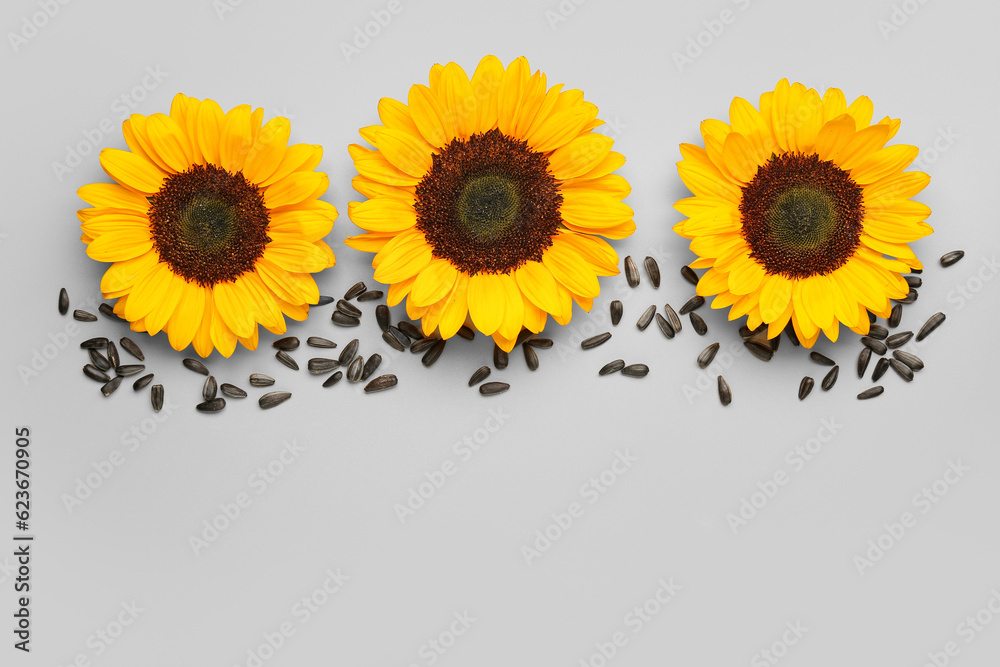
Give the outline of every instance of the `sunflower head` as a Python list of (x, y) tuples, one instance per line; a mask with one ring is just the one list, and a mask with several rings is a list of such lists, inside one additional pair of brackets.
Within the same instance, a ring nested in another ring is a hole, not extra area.
[(130, 322), (133, 331), (166, 332), (173, 348), (180, 351), (191, 344), (203, 358), (215, 349), (228, 358), (238, 342), (251, 349), (257, 348), (258, 324), (279, 335), (286, 330), (284, 316), (303, 321), (320, 295), (311, 274), (335, 265), (334, 254), (322, 239), (330, 232), (337, 213), (333, 206), (317, 199), (328, 189), (327, 175), (314, 171), (322, 156), (322, 147), (303, 144), (288, 145), (290, 122), (278, 116), (262, 126), (263, 110), (240, 105), (226, 113), (214, 101), (175, 96), (169, 114), (133, 115), (122, 124), (129, 151), (105, 148), (100, 157), (102, 167), (115, 182), (86, 185), (77, 194), (92, 207), (78, 211), (88, 256), (112, 264), (100, 282), (104, 298), (117, 300), (113, 311)]
[(812, 347), (821, 332), (836, 342), (841, 322), (860, 335), (869, 332), (868, 313), (888, 317), (892, 299), (902, 299), (909, 289), (901, 273), (923, 267), (907, 244), (931, 233), (928, 206), (912, 200), (929, 182), (928, 174), (903, 171), (917, 157), (917, 147), (902, 145), (885, 146), (898, 130), (901, 122), (887, 117), (872, 125), (873, 105), (865, 96), (848, 105), (842, 91), (831, 88), (821, 97), (817, 91), (783, 79), (774, 90), (762, 94), (758, 109), (742, 98), (732, 100), (729, 123), (707, 119), (701, 126), (705, 147), (681, 144), (680, 177), (695, 196), (677, 202), (676, 208), (688, 217), (674, 227), (698, 257), (690, 266), (709, 269), (699, 279), (697, 293), (714, 297), (712, 308), (729, 308), (729, 320), (746, 316), (750, 330), (766, 324), (771, 339), (790, 324), (805, 347)]
[(631, 209), (622, 201), (631, 191), (626, 180), (612, 172), (624, 164), (624, 157), (612, 150), (613, 139), (592, 131), (601, 124), (596, 106), (584, 100), (580, 90), (563, 90), (562, 83), (548, 88), (544, 73), (532, 73), (523, 57), (504, 67), (496, 57), (488, 56), (481, 61), (471, 78), (455, 63), (431, 68), (429, 85), (412, 85), (406, 103), (383, 97), (378, 107), (381, 124), (364, 128), (359, 133), (374, 149), (352, 144), (349, 150), (359, 173), (352, 184), (368, 201), (350, 204), (349, 215), (365, 233), (346, 240), (352, 248), (376, 253), (372, 263), (377, 281), (389, 284), (389, 306), (405, 299), (408, 317), (421, 320), (423, 332), (449, 338), (467, 321), (509, 352), (522, 328), (540, 333), (550, 314), (560, 325), (569, 322), (574, 301), (588, 311), (599, 292), (598, 276), (617, 275), (618, 255), (602, 237), (620, 240), (635, 231)]

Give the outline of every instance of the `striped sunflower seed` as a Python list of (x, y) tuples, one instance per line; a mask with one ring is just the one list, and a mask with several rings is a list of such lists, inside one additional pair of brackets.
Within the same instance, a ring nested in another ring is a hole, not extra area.
[(78, 309), (73, 311), (73, 318), (78, 321), (85, 322), (96, 322), (98, 318), (93, 314), (89, 312), (82, 310)]
[(921, 341), (925, 338), (937, 328), (945, 321), (946, 317), (944, 313), (938, 312), (931, 316), (918, 332), (915, 339), (917, 342)]
[(839, 366), (834, 366), (823, 379), (821, 383), (821, 388), (825, 391), (829, 391), (835, 384), (839, 376)]
[(693, 311), (701, 307), (705, 302), (705, 298), (699, 295), (694, 295), (683, 305), (679, 311), (679, 315), (684, 315)]
[(612, 337), (611, 332), (605, 332), (583, 340), (581, 344), (582, 349), (587, 350), (592, 349), (603, 344)]
[(347, 300), (342, 299), (337, 302), (336, 306), (336, 310), (350, 317), (359, 318), (363, 315), (361, 309), (348, 302)]
[(649, 256), (647, 256), (644, 261), (644, 267), (653, 287), (658, 289), (660, 285), (660, 272), (659, 267), (655, 259)]
[(206, 366), (199, 361), (191, 358), (186, 358), (181, 362), (185, 367), (192, 371), (206, 376), (210, 374)]
[(913, 370), (907, 365), (895, 358), (891, 358), (889, 362), (890, 367), (903, 379), (908, 382), (912, 381), (914, 377)]
[(338, 326), (345, 327), (352, 327), (360, 325), (360, 319), (346, 314), (339, 310), (335, 310), (331, 318), (333, 323)]
[(135, 364), (131, 365), (120, 365), (114, 368), (117, 375), (124, 377), (135, 375), (145, 370), (145, 365)]
[(383, 360), (380, 354), (375, 353), (375, 354), (370, 355), (364, 365), (361, 377), (362, 381), (366, 380), (373, 375)]
[(108, 360), (112, 367), (116, 367), (121, 365), (120, 356), (114, 342), (109, 341), (106, 350), (106, 355)]
[(857, 366), (858, 377), (863, 378), (871, 359), (872, 351), (869, 347), (863, 347), (858, 359)]
[(94, 338), (88, 339), (80, 343), (80, 349), (97, 349), (102, 350), (107, 348), (109, 341), (106, 337), (96, 337)]
[(251, 386), (258, 387), (265, 387), (275, 385), (275, 379), (267, 375), (259, 373), (254, 373), (249, 376), (249, 382)]
[(403, 350), (407, 349), (410, 345), (410, 341), (409, 337), (397, 328), (393, 326), (390, 326), (386, 333), (392, 336), (396, 340)]
[(436, 343), (438, 339), (433, 337), (428, 337), (413, 342), (410, 346), (411, 353), (416, 354), (421, 354), (433, 347)]
[(367, 289), (367, 288), (364, 282), (359, 282), (348, 289), (343, 298), (348, 301), (364, 293)]
[(353, 360), (357, 353), (359, 346), (359, 339), (352, 339), (340, 353), (338, 360), (341, 366), (345, 366)]
[(371, 290), (363, 293), (356, 298), (360, 302), (367, 302), (377, 300), (382, 298), (384, 294), (382, 290)]
[(341, 380), (343, 376), (343, 372), (338, 370), (339, 371), (334, 372), (331, 376), (324, 381), (322, 385), (324, 387), (330, 387), (334, 385)]
[(774, 353), (772, 348), (768, 345), (765, 345), (750, 340), (744, 341), (745, 348), (752, 354), (763, 361), (770, 361), (773, 357)]
[(717, 383), (718, 385), (718, 392), (721, 404), (724, 406), (728, 406), (732, 401), (732, 396), (731, 389), (728, 383), (721, 374), (720, 376), (719, 374)]
[(348, 366), (346, 374), (347, 380), (352, 383), (360, 382), (363, 371), (364, 360), (362, 355), (357, 355)]
[(91, 379), (100, 382), (105, 383), (111, 380), (110, 376), (102, 370), (91, 364), (88, 364), (83, 367), (84, 374)]
[(720, 343), (715, 342), (704, 349), (697, 357), (697, 363), (699, 367), (704, 369), (711, 364), (720, 348)]
[(805, 399), (809, 394), (815, 385), (813, 377), (806, 376), (801, 380), (798, 392), (798, 397), (800, 401)]
[(870, 324), (868, 336), (875, 339), (883, 341), (887, 338), (888, 334), (888, 329), (882, 325), (874, 324)]
[(642, 378), (649, 374), (649, 367), (645, 364), (637, 363), (639, 364), (633, 364), (626, 366), (620, 371), (622, 375), (635, 378)]
[(314, 336), (307, 338), (307, 346), (316, 348), (331, 349), (338, 347), (336, 343), (328, 339)]
[(690, 322), (693, 328), (698, 335), (705, 335), (707, 332), (707, 325), (702, 317), (695, 312), (691, 312), (689, 315)]
[(495, 344), (493, 351), (493, 359), (494, 367), (498, 370), (502, 370), (507, 368), (509, 363), (509, 355), (501, 348)]
[(656, 313), (656, 305), (650, 305), (642, 314), (638, 320), (636, 325), (639, 330), (642, 331), (646, 329), (652, 321), (654, 316)]
[(871, 324), (875, 323), (876, 319), (876, 315), (872, 312), (871, 311), (867, 311), (867, 315), (869, 320), (870, 325)]
[(106, 303), (100, 304), (98, 309), (99, 313), (110, 319), (117, 320), (121, 320), (121, 318), (115, 313), (113, 308), (110, 304)]
[(944, 254), (940, 259), (940, 263), (942, 267), (949, 267), (961, 260), (965, 256), (965, 252), (962, 250), (956, 250)]
[(382, 333), (383, 340), (391, 347), (401, 352), (406, 350), (406, 347), (391, 331), (387, 330)]
[(686, 265), (681, 267), (680, 272), (682, 276), (689, 282), (694, 285), (698, 285), (699, 278), (696, 272), (689, 266)]
[(624, 263), (626, 280), (628, 284), (632, 289), (639, 285), (640, 279), (639, 273), (636, 264), (630, 255), (625, 257)]
[(913, 332), (909, 331), (901, 332), (888, 337), (885, 342), (889, 349), (894, 349), (905, 345), (913, 336)]
[(917, 356), (911, 353), (901, 350), (894, 350), (893, 355), (894, 358), (907, 365), (911, 370), (916, 371), (922, 370), (924, 367), (924, 362)]
[(339, 368), (340, 364), (338, 360), (326, 358), (310, 358), (307, 363), (307, 368), (310, 374), (324, 374), (330, 372)]
[(905, 279), (909, 287), (914, 288), (918, 288), (922, 287), (922, 278), (918, 276), (906, 276)]
[(291, 392), (283, 391), (275, 391), (264, 394), (258, 399), (259, 406), (263, 409), (269, 409), (281, 404), (291, 398)]
[(623, 314), (623, 303), (619, 300), (613, 300), (610, 305), (610, 310), (611, 322), (613, 326), (617, 326), (621, 319)]
[(625, 366), (625, 362), (621, 359), (617, 359), (606, 364), (599, 370), (599, 376), (604, 376), (621, 371)]
[(151, 386), (150, 398), (151, 396), (151, 404), (155, 412), (159, 412), (163, 408), (164, 394), (164, 390), (163, 385), (159, 384)]
[(111, 365), (108, 359), (99, 351), (95, 349), (89, 349), (88, 353), (92, 363), (100, 370), (105, 371), (111, 368)]
[(391, 313), (389, 307), (384, 304), (379, 304), (375, 311), (376, 321), (381, 331), (386, 332), (391, 324)]
[(678, 315), (668, 302), (664, 307), (664, 315), (675, 333), (679, 333), (682, 328), (682, 324)]
[(366, 393), (374, 393), (386, 390), (391, 388), (397, 386), (398, 382), (397, 376), (393, 374), (385, 374), (374, 379), (365, 386), (363, 391)]
[(833, 360), (818, 352), (814, 351), (810, 353), (810, 358), (815, 362), (821, 365), (828, 366), (835, 366), (836, 362)]
[(272, 343), (272, 347), (278, 350), (289, 351), (297, 349), (300, 345), (300, 342), (298, 338), (293, 336), (288, 336), (277, 340)]
[(226, 403), (225, 399), (221, 397), (217, 397), (198, 404), (195, 407), (198, 412), (212, 413), (219, 412), (225, 407)]
[(150, 373), (139, 378), (133, 384), (133, 389), (137, 391), (144, 388), (153, 380), (154, 374)]
[(460, 337), (466, 340), (472, 341), (475, 337), (475, 333), (472, 329), (465, 325), (462, 325), (459, 329), (457, 333)]
[(875, 386), (870, 388), (859, 393), (857, 397), (860, 400), (865, 400), (873, 398), (881, 395), (884, 391), (884, 387), (880, 386)]
[(887, 348), (886, 344), (879, 340), (877, 340), (868, 336), (864, 336), (859, 340), (862, 344), (872, 349), (874, 353), (880, 356), (885, 354), (887, 352)]
[(882, 378), (889, 367), (889, 360), (883, 357), (877, 360), (872, 377), (872, 381), (875, 382)]
[(426, 367), (429, 367), (435, 363), (440, 357), (443, 352), (447, 341), (443, 339), (437, 339), (435, 343), (424, 355), (421, 360), (422, 364)]
[(905, 297), (895, 300), (899, 303), (904, 304), (910, 304), (914, 302), (918, 299), (919, 295), (918, 291), (911, 288), (907, 295)]
[(311, 305), (318, 307), (328, 305), (335, 301), (334, 297), (321, 295), (316, 303)]
[(794, 330), (794, 326), (788, 325), (784, 330), (787, 337), (793, 345), (793, 346), (798, 347), (800, 346), (800, 342)]
[(58, 301), (58, 310), (61, 315), (66, 315), (68, 311), (70, 303), (67, 290), (65, 288), (61, 288), (59, 292)]
[(895, 328), (900, 324), (902, 315), (902, 305), (898, 303), (895, 303), (892, 308), (888, 320), (888, 326), (891, 328)]
[(221, 392), (227, 397), (239, 399), (246, 398), (248, 395), (246, 391), (241, 388), (229, 383), (224, 383), (220, 385)]
[(540, 349), (549, 349), (553, 347), (554, 343), (553, 339), (545, 338), (533, 338), (526, 341), (527, 344), (535, 348)]
[(655, 317), (658, 327), (661, 332), (666, 338), (671, 339), (675, 337), (675, 331), (666, 318), (657, 313)]
[(510, 387), (509, 383), (499, 382), (489, 382), (482, 384), (479, 388), (480, 395), (489, 396), (496, 395), (507, 391)]
[(213, 401), (217, 396), (218, 386), (214, 376), (209, 375), (204, 382), (202, 393), (203, 398), (205, 402)]
[(144, 361), (144, 354), (138, 345), (128, 337), (122, 337), (119, 342), (122, 348), (141, 361)]
[(491, 371), (490, 366), (482, 366), (473, 373), (468, 382), (468, 386), (471, 387), (481, 382), (490, 375)]
[(407, 321), (402, 321), (395, 326), (412, 340), (414, 341), (426, 338), (421, 330), (411, 322)]
[(110, 396), (114, 391), (118, 389), (122, 381), (122, 376), (118, 375), (110, 380), (101, 387), (101, 393), (106, 397)]
[(293, 370), (298, 371), (299, 367), (297, 363), (288, 353), (283, 350), (278, 350), (275, 355), (275, 357), (280, 363)]
[(539, 359), (533, 347), (523, 343), (522, 348), (526, 364), (531, 371), (537, 370), (539, 366)]

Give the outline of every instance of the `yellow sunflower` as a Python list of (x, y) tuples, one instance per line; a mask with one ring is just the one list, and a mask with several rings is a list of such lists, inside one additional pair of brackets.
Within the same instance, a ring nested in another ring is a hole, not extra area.
[(740, 97), (732, 100), (729, 123), (708, 119), (700, 125), (705, 148), (683, 143), (678, 168), (681, 178), (695, 196), (677, 202), (676, 209), (688, 217), (673, 228), (679, 235), (692, 240), (690, 248), (699, 258), (690, 266), (709, 269), (698, 281), (697, 294), (714, 297), (712, 308), (729, 308), (730, 321), (746, 315), (750, 330), (766, 323), (769, 339), (778, 335), (790, 322), (801, 344), (811, 348), (821, 332), (836, 342), (841, 323), (860, 334), (869, 332), (869, 311), (884, 318), (890, 314), (891, 299), (902, 299), (909, 289), (901, 274), (923, 267), (907, 244), (933, 232), (925, 220), (931, 212), (928, 206), (910, 199), (930, 183), (927, 173), (903, 171), (917, 156), (918, 148), (906, 145), (885, 146), (899, 128), (901, 122), (887, 117), (872, 125), (873, 103), (863, 95), (848, 106), (843, 92), (832, 87), (821, 97), (816, 90), (784, 80), (760, 97), (759, 109)]
[(251, 350), (258, 344), (258, 324), (279, 335), (286, 330), (284, 316), (303, 321), (320, 294), (311, 274), (335, 265), (334, 253), (322, 239), (330, 232), (338, 211), (319, 198), (329, 186), (326, 174), (314, 171), (323, 155), (321, 146), (288, 143), (291, 124), (281, 116), (262, 124), (263, 110), (241, 105), (225, 113), (215, 101), (176, 95), (169, 114), (133, 115), (122, 124), (123, 134), (130, 151), (106, 148), (100, 154), (101, 166), (116, 183), (89, 184), (79, 189), (79, 196), (94, 207), (78, 211), (88, 256), (98, 261), (113, 262), (100, 283), (104, 299), (118, 299), (113, 311), (130, 322), (132, 330), (154, 334), (166, 330), (171, 346), (179, 351), (191, 344), (202, 358), (216, 349), (225, 357), (232, 355), (238, 341)]
[(549, 314), (561, 325), (570, 321), (574, 301), (588, 312), (599, 293), (598, 277), (618, 274), (618, 255), (601, 236), (617, 240), (634, 232), (633, 210), (621, 201), (631, 192), (626, 179), (612, 173), (624, 164), (624, 156), (612, 150), (613, 139), (592, 131), (601, 124), (596, 106), (584, 100), (580, 90), (563, 90), (562, 83), (548, 88), (544, 73), (532, 73), (525, 57), (518, 58), (505, 69), (495, 56), (486, 56), (470, 79), (458, 64), (436, 65), (430, 70), (429, 85), (412, 85), (406, 104), (384, 97), (377, 107), (382, 124), (361, 129), (359, 134), (376, 149), (353, 145), (349, 149), (359, 174), (352, 185), (369, 200), (348, 206), (352, 221), (367, 232), (346, 240), (352, 248), (373, 253), (374, 279), (389, 285), (388, 303), (393, 306), (405, 298), (408, 317), (420, 320), (424, 333), (452, 337), (467, 320), (506, 351), (511, 350), (522, 327), (537, 333), (543, 329)]

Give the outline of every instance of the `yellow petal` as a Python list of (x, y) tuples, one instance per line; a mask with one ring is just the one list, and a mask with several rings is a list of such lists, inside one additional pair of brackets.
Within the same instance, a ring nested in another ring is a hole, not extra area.
[(505, 301), (503, 320), (496, 332), (508, 338), (516, 338), (520, 332), (523, 324), (523, 297), (514, 278), (508, 274), (498, 274)]
[(77, 190), (77, 195), (85, 201), (95, 207), (104, 207), (128, 209), (143, 212), (148, 211), (150, 205), (145, 196), (124, 187), (116, 183), (96, 183), (83, 186)]
[(180, 351), (184, 349), (194, 340), (203, 320), (206, 296), (210, 291), (194, 283), (183, 282), (183, 293), (171, 318), (167, 330), (169, 341), (173, 349)]
[(148, 229), (144, 232), (131, 228), (118, 231), (110, 231), (93, 240), (87, 247), (87, 255), (95, 260), (105, 262), (115, 262), (133, 259), (150, 251), (153, 246), (153, 242), (149, 234)]
[(445, 299), (438, 324), (440, 335), (446, 339), (452, 337), (465, 323), (468, 313), (468, 290), (470, 279), (466, 273), (458, 272), (451, 290)]
[(469, 308), (469, 313), (477, 329), (485, 334), (490, 335), (497, 331), (504, 320), (504, 312), (506, 293), (500, 276), (496, 274), (475, 274), (470, 277), (467, 297)]
[(313, 172), (295, 172), (267, 188), (264, 192), (265, 206), (272, 208), (297, 203), (320, 196), (327, 189), (329, 182), (327, 175), (321, 172)]
[(497, 125), (497, 115), (498, 93), (504, 73), (503, 65), (496, 56), (487, 56), (482, 59), (473, 75), (471, 82), (476, 100), (477, 114), (478, 118), (476, 128), (477, 132), (486, 132)]
[(564, 305), (560, 297), (556, 282), (550, 270), (541, 263), (534, 261), (528, 261), (516, 270), (515, 279), (522, 293), (536, 306), (546, 312), (563, 315), (562, 309)]
[(302, 240), (289, 239), (280, 241), (273, 241), (265, 247), (263, 257), (287, 271), (294, 273), (313, 273), (321, 271), (329, 266), (329, 258), (319, 245)]
[(555, 178), (562, 180), (579, 177), (591, 171), (608, 156), (614, 142), (611, 138), (601, 134), (591, 133), (576, 138), (554, 151), (549, 158), (549, 170)]
[(274, 174), (281, 162), (285, 154), (290, 133), (290, 123), (286, 117), (275, 117), (263, 126), (248, 154), (243, 169), (243, 175), (252, 183), (261, 183)]
[[(214, 301), (220, 315), (227, 326), (236, 336), (245, 338), (251, 336), (255, 327), (256, 323), (253, 317), (254, 309), (251, 295), (245, 286), (237, 279), (233, 282), (225, 282), (217, 283), (213, 288)], [(249, 122), (249, 112), (247, 118)]]
[(421, 178), (429, 171), (432, 165), (432, 148), (420, 137), (411, 135), (405, 131), (391, 128), (380, 128), (376, 133), (379, 149), (388, 161), (401, 171), (414, 177)]
[(788, 307), (792, 294), (792, 283), (782, 275), (769, 275), (764, 278), (759, 305), (761, 318), (765, 322), (769, 323), (781, 317)]
[(241, 105), (232, 109), (226, 114), (222, 128), (220, 150), (220, 166), (230, 172), (238, 172), (242, 170), (247, 156), (253, 144), (251, 110), (250, 105)]
[(732, 132), (726, 138), (723, 148), (723, 159), (729, 173), (738, 181), (742, 183), (748, 183), (754, 179), (762, 162), (751, 143), (740, 133)]
[(432, 146), (440, 148), (456, 137), (456, 130), (450, 110), (446, 109), (434, 93), (426, 86), (417, 84), (410, 87), (408, 99), (408, 106), (415, 124), (426, 141)]
[(919, 149), (914, 146), (899, 144), (876, 151), (860, 162), (851, 170), (850, 175), (855, 182), (861, 185), (867, 185), (892, 175), (901, 173), (918, 155)]
[(355, 167), (360, 174), (372, 180), (389, 185), (400, 186), (414, 186), (421, 180), (403, 172), (392, 164), (378, 151), (373, 151), (353, 143), (349, 148)]
[(364, 202), (350, 202), (348, 210), (351, 220), (359, 227), (367, 231), (376, 232), (390, 232), (397, 233), (414, 227), (417, 220), (417, 215), (412, 205), (403, 200), (392, 198), (379, 198), (368, 200)]
[(409, 297), (418, 306), (429, 306), (444, 298), (451, 290), (457, 277), (458, 271), (447, 259), (432, 259), (417, 275)]
[(221, 165), (220, 156), (221, 139), (225, 120), (225, 115), (220, 107), (215, 101), (207, 99), (202, 102), (198, 110), (197, 125), (197, 142), (207, 164)]
[(583, 297), (597, 297), (600, 290), (597, 277), (591, 268), (576, 251), (556, 237), (553, 241), (553, 245), (543, 254), (542, 263), (552, 274), (555, 279), (572, 292)]
[(178, 172), (184, 171), (192, 165), (193, 161), (190, 144), (183, 127), (179, 126), (175, 120), (161, 113), (150, 115), (147, 121), (147, 129), (149, 140), (154, 151), (169, 167)]
[(159, 257), (155, 251), (151, 250), (141, 255), (129, 260), (115, 262), (105, 273), (102, 278), (100, 288), (103, 294), (114, 293), (132, 289), (138, 279), (147, 274), (159, 261)]
[(100, 154), (100, 162), (103, 168), (108, 175), (122, 185), (137, 192), (145, 194), (153, 194), (159, 190), (166, 175), (164, 171), (151, 162), (130, 152), (111, 148), (104, 148)]
[(257, 183), (259, 187), (265, 188), (279, 181), (296, 172), (308, 172), (314, 170), (319, 164), (322, 158), (323, 151), (321, 146), (305, 144), (295, 144), (287, 147), (279, 164), (272, 175), (262, 181)]
[(165, 273), (166, 288), (162, 295), (144, 317), (147, 330), (150, 335), (154, 335), (163, 329), (172, 316), (185, 290), (186, 281), (181, 277), (169, 271)]

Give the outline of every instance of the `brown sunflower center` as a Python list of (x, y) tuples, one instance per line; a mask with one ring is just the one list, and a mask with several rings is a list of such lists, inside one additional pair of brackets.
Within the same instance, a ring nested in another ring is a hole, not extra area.
[(543, 253), (551, 244), (561, 222), (560, 210), (562, 199), (557, 181), (548, 169), (549, 163), (547, 156), (530, 149), (526, 142), (514, 139), (495, 129), (482, 134), (473, 135), (467, 140), (455, 139), (434, 155), (432, 167), (416, 187), (417, 226), (433, 249), (433, 256), (446, 259), (466, 273), (506, 273), (530, 261), (540, 261)]
[(270, 239), (267, 233), (269, 215), (260, 190), (240, 173), (232, 173), (213, 165), (195, 165), (186, 171), (168, 177), (158, 192), (150, 198), (151, 206), (148, 213), (154, 246), (161, 259), (168, 263), (173, 272), (188, 280), (206, 286), (232, 281), (244, 273), (253, 269)]
[(769, 274), (781, 274), (793, 279), (830, 273), (846, 263), (853, 255), (860, 242), (864, 215), (863, 191), (845, 171), (813, 154), (786, 153), (772, 158), (760, 167), (754, 179), (744, 187), (740, 204), (743, 235), (751, 249), (751, 257), (763, 265)]

